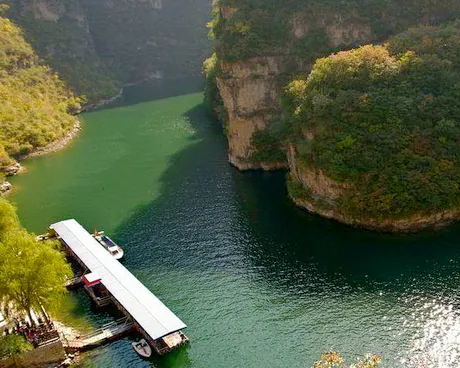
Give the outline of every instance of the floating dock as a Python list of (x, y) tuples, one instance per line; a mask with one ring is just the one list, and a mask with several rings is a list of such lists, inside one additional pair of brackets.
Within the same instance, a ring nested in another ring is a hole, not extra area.
[(112, 302), (132, 323), (132, 328), (142, 335), (158, 354), (165, 354), (185, 344), (190, 340), (181, 331), (187, 327), (184, 323), (118, 261), (113, 258), (77, 221), (73, 219), (52, 224), (50, 228), (65, 247), (68, 254), (78, 262), (86, 272), (82, 278), (86, 289), (100, 307)]

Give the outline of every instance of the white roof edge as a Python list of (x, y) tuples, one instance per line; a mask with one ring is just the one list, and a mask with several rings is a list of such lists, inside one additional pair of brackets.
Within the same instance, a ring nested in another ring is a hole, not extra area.
[(88, 268), (92, 272), (96, 272), (101, 278), (101, 282), (120, 303), (152, 339), (157, 339), (186, 328), (185, 324), (133, 275), (119, 262), (112, 257), (74, 218), (52, 224), (50, 228), (55, 231)]

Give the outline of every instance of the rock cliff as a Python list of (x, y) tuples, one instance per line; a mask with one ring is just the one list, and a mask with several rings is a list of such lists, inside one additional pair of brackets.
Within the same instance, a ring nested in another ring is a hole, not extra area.
[(220, 66), (223, 76), (218, 76), (216, 80), (227, 114), (226, 129), (229, 147), (229, 161), (238, 168), (242, 170), (255, 168), (276, 169), (285, 167), (285, 161), (259, 161), (255, 162), (250, 158), (254, 151), (252, 144), (252, 138), (257, 131), (265, 131), (270, 123), (275, 119), (279, 118), (279, 101), (282, 88), (279, 76), (285, 73), (289, 73), (293, 65), (298, 71), (305, 67), (301, 61), (286, 60), (289, 58), (282, 56), (272, 56), (268, 57), (257, 57), (238, 63), (222, 61)]
[(326, 176), (322, 170), (307, 166), (301, 163), (297, 156), (296, 146), (292, 145), (288, 145), (287, 152), (290, 171), (288, 175), (288, 184), (289, 194), (294, 203), (298, 206), (310, 212), (326, 218), (338, 221), (345, 224), (383, 232), (415, 232), (423, 230), (443, 227), (457, 221), (460, 217), (460, 209), (444, 210), (433, 213), (425, 212), (419, 212), (403, 218), (377, 218), (353, 216), (343, 211), (340, 205), (341, 199), (351, 192), (351, 188), (348, 184), (339, 183)]
[[(287, 166), (286, 162), (270, 159), (270, 155), (257, 155), (263, 149), (263, 144), (255, 144), (254, 133), (266, 132), (276, 137), (283, 133), (275, 129), (280, 117), (281, 94), (286, 83), (296, 74), (309, 72), (312, 62), (318, 57), (340, 50), (371, 42), (378, 42), (413, 25), (424, 23), (436, 23), (460, 15), (460, 3), (444, 0), (400, 1), (393, 0), (382, 2), (363, 0), (351, 3), (332, 1), (306, 1), (296, 0), (284, 2), (246, 0), (219, 0), (215, 6), (213, 28), (218, 65), (216, 82), (226, 110), (226, 128), (229, 146), (229, 161), (239, 169), (275, 169)], [(255, 155), (265, 159), (254, 159)]]

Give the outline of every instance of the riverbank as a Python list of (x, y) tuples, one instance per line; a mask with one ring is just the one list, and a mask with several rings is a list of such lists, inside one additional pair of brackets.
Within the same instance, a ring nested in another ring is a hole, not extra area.
[(41, 147), (30, 153), (17, 158), (17, 163), (11, 166), (12, 167), (5, 168), (3, 172), (0, 172), (1, 176), (0, 177), (0, 196), (6, 196), (10, 194), (13, 188), (13, 185), (5, 179), (10, 176), (14, 176), (21, 173), (26, 169), (20, 163), (28, 159), (49, 154), (54, 153), (63, 149), (68, 146), (73, 139), (77, 137), (81, 130), (81, 123), (79, 119), (75, 118), (74, 124), (69, 132), (59, 139), (43, 147)]
[(17, 161), (21, 162), (30, 158), (54, 153), (63, 149), (75, 138), (76, 138), (81, 130), (81, 124), (80, 119), (76, 118), (73, 126), (69, 132), (64, 136), (57, 140), (43, 147), (37, 149), (29, 154), (18, 157)]
[(142, 79), (134, 82), (124, 84), (119, 90), (118, 93), (111, 97), (104, 99), (92, 104), (87, 105), (82, 108), (81, 112), (90, 112), (98, 110), (109, 106), (114, 104), (120, 100), (123, 96), (126, 88), (134, 87), (155, 81), (164, 81), (162, 74), (153, 74)]

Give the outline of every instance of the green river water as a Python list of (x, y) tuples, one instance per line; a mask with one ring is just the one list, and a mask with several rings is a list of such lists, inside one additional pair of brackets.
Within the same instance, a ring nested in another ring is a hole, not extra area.
[[(189, 94), (83, 114), (84, 130), (69, 148), (50, 156), (33, 159), (25, 163), (28, 172), (13, 179), (16, 191), (12, 199), (18, 206), (21, 219), (27, 228), (36, 232), (43, 232), (51, 222), (74, 217), (89, 230), (103, 229), (125, 248), (125, 267), (131, 271), (189, 326), (185, 332), (191, 339), (190, 345), (166, 357), (145, 361), (140, 359), (129, 345), (134, 337), (129, 337), (87, 353), (83, 367), (242, 368), (307, 368), (322, 352), (334, 349), (349, 358), (371, 352), (381, 354), (387, 367), (426, 367), (447, 368), (460, 366), (459, 344), (460, 340), (460, 225), (439, 232), (400, 236), (376, 234), (351, 228), (313, 216), (293, 207), (287, 197), (283, 173), (239, 172), (227, 164), (226, 143), (218, 123), (208, 119), (201, 104), (202, 94)], [(67, 319), (82, 325), (98, 326), (115, 318), (109, 311), (94, 310), (84, 292), (80, 291), (69, 296)]]

